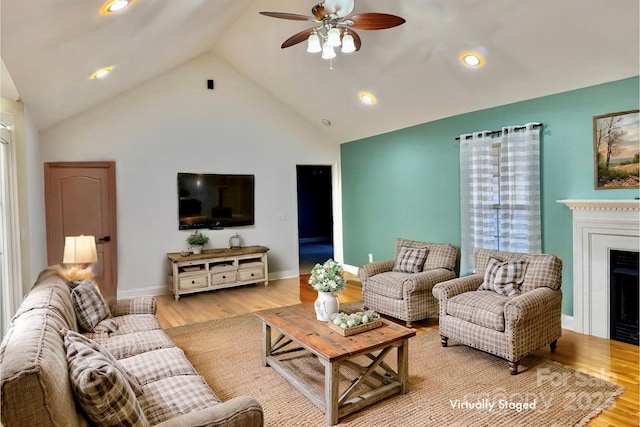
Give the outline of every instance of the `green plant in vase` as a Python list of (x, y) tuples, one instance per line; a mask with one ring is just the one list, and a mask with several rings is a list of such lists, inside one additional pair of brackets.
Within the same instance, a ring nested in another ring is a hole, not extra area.
[(202, 252), (202, 247), (207, 244), (209, 240), (208, 236), (204, 235), (198, 231), (194, 232), (187, 237), (186, 242), (190, 245), (192, 250), (194, 254), (198, 254)]

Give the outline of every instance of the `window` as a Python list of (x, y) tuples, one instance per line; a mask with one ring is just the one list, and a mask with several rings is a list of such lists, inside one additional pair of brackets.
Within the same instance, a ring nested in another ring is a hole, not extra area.
[(512, 126), (503, 129), (496, 138), (492, 137), (496, 132), (483, 131), (460, 136), (461, 206), (461, 273), (465, 274), (473, 270), (473, 248), (482, 248), (525, 253), (539, 253), (541, 249), (539, 152), (539, 124), (533, 123), (525, 126)]

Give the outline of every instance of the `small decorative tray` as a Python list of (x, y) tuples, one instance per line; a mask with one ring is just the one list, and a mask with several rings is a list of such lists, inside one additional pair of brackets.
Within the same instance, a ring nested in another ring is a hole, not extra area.
[[(383, 323), (378, 313), (371, 310), (366, 312), (359, 312), (350, 314), (342, 313), (335, 313), (331, 315), (328, 324), (331, 329), (343, 336), (349, 336), (377, 328), (382, 326)], [(354, 326), (349, 327), (345, 327), (350, 324)]]
[(336, 325), (331, 321), (328, 322), (329, 327), (336, 332), (344, 336), (348, 336), (356, 334), (377, 328), (383, 325), (382, 319), (377, 319), (377, 320), (351, 328), (341, 328), (340, 326)]

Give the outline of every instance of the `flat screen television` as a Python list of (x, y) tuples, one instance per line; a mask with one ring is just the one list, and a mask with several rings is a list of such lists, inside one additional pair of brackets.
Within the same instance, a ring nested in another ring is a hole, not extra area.
[(203, 174), (187, 173), (179, 172), (177, 176), (178, 188), (179, 230), (206, 228), (215, 228), (254, 225), (254, 175)]

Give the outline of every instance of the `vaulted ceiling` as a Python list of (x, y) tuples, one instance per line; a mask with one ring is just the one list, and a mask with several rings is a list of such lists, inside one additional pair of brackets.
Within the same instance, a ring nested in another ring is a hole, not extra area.
[[(273, 11), (309, 15), (317, 0), (137, 0), (127, 10), (107, 16), (99, 13), (102, 0), (1, 0), (1, 57), (37, 127), (43, 130), (126, 91), (212, 49), (235, 68), (291, 108), (292, 114), (302, 117), (327, 133), (332, 142), (345, 142), (467, 112), (639, 75), (639, 2), (635, 0), (604, 1), (600, 0), (355, 0), (354, 13), (375, 12), (398, 15), (406, 19), (405, 25), (378, 31), (358, 31), (363, 43), (360, 52), (338, 55), (329, 69), (329, 62), (306, 52), (306, 42), (281, 50), (280, 44), (292, 35), (313, 25), (309, 22), (279, 19), (259, 15), (258, 11)], [(458, 55), (465, 50), (482, 51), (487, 61), (481, 69), (470, 69), (462, 65)], [(87, 79), (96, 69), (110, 65), (116, 67), (109, 77), (99, 81)], [(376, 105), (363, 106), (356, 95), (361, 91), (371, 92), (379, 99)], [(322, 125), (323, 118), (331, 121), (331, 126)]]

